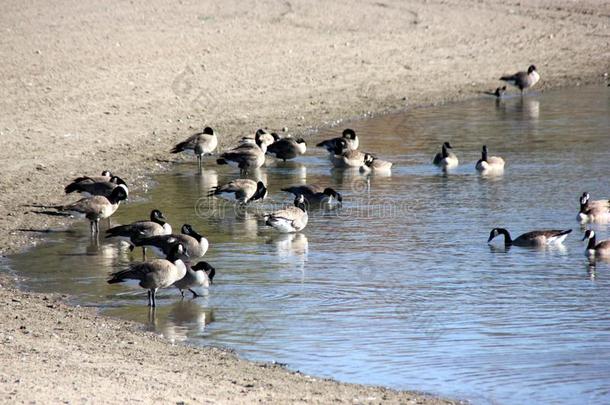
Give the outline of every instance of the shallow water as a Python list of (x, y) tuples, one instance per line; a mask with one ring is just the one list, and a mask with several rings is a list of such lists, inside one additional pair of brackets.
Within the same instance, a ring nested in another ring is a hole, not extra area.
[[(369, 182), (356, 171), (332, 171), (324, 151), (314, 149), (315, 142), (341, 131), (327, 129), (309, 142), (308, 156), (285, 164), (271, 162), (254, 175), (269, 183), (270, 198), (237, 215), (231, 206), (204, 197), (211, 186), (238, 177), (235, 169), (212, 166), (199, 176), (194, 162), (176, 165), (172, 172), (154, 177), (156, 184), (143, 201), (123, 205), (112, 222), (123, 223), (145, 218), (152, 207), (161, 208), (176, 230), (187, 221), (208, 238), (211, 246), (205, 259), (218, 269), (215, 283), (201, 299), (181, 301), (176, 290), (163, 291), (155, 314), (148, 313), (145, 292), (132, 286), (107, 285), (107, 274), (141, 258), (138, 249), (132, 254), (106, 239), (98, 245), (89, 239), (87, 224), (78, 223), (71, 231), (51, 235), (49, 243), (12, 259), (9, 266), (25, 278), (25, 287), (37, 291), (57, 291), (71, 294), (81, 304), (99, 307), (106, 313), (138, 321), (171, 339), (232, 347), (246, 358), (287, 363), (290, 368), (346, 381), (425, 391), (482, 403), (610, 403), (610, 265), (602, 262), (593, 267), (585, 258), (580, 226), (576, 222), (579, 194), (586, 190), (595, 198), (609, 197), (610, 91), (606, 88), (586, 87), (497, 101), (489, 98), (435, 108), (425, 108), (348, 124), (361, 135), (361, 148), (396, 163), (390, 177), (372, 176)], [(304, 182), (333, 186), (345, 196), (342, 209), (312, 210), (307, 228), (298, 235), (279, 235), (256, 220), (256, 214), (293, 200), (279, 188)], [(574, 228), (564, 247), (539, 250), (514, 247), (506, 250), (498, 239), (493, 247), (486, 243), (491, 227), (506, 226), (515, 235), (534, 229)], [(502, 155), (508, 163), (504, 175), (483, 178), (473, 170), (482, 144), (489, 145), (491, 155)], [(451, 141), (461, 166), (445, 175), (429, 163), (445, 139)], [(608, 225), (592, 226), (602, 238), (610, 236)]]

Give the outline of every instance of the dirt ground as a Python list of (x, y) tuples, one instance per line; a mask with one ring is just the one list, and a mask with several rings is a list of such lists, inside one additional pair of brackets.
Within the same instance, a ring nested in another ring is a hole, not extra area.
[[(500, 84), (497, 77), (536, 65), (542, 77), (539, 89), (605, 81), (610, 67), (610, 1), (584, 0), (460, 1), (456, 0), (306, 1), (153, 1), (25, 2), (6, 0), (0, 7), (0, 242), (0, 254), (7, 255), (35, 245), (44, 234), (22, 230), (66, 227), (70, 220), (35, 215), (22, 205), (74, 200), (63, 195), (63, 185), (74, 176), (109, 169), (125, 178), (136, 196), (152, 173), (166, 168), (170, 145), (208, 124), (220, 133), (222, 149), (262, 126), (301, 134), (322, 126), (332, 126), (349, 117), (476, 97)], [(269, 402), (355, 402), (445, 403), (441, 400), (412, 393), (337, 383), (296, 374), (279, 367), (246, 362), (223, 350), (172, 345), (130, 323), (98, 316), (93, 310), (71, 307), (63, 303), (65, 297), (26, 293), (15, 290), (13, 276), (0, 274), (0, 402), (11, 402), (207, 402), (232, 403)]]

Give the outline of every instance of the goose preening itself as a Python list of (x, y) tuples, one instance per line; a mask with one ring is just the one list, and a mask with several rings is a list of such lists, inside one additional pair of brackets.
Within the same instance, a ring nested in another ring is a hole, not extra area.
[(360, 168), (360, 173), (387, 173), (391, 172), (391, 170), (393, 163), (377, 158), (370, 154), (365, 154), (364, 159), (364, 164)]
[(369, 154), (353, 149), (349, 149), (347, 141), (344, 138), (340, 138), (336, 141), (334, 151), (330, 155), (330, 160), (333, 165), (338, 168), (359, 167), (363, 166), (367, 157)]
[(317, 185), (297, 185), (280, 189), (283, 191), (291, 193), (297, 197), (301, 194), (309, 204), (320, 204), (324, 203), (331, 204), (335, 201), (342, 203), (342, 195), (333, 189), (328, 187), (325, 188)]
[(525, 233), (513, 240), (507, 230), (503, 228), (495, 228), (491, 230), (488, 243), (492, 241), (497, 235), (504, 235), (504, 242), (505, 246), (513, 246), (532, 247), (556, 244), (561, 244), (572, 230), (571, 229), (565, 230), (538, 230)]
[(202, 261), (191, 267), (192, 266), (186, 265), (186, 273), (183, 278), (173, 283), (173, 285), (179, 289), (182, 297), (184, 297), (184, 291), (187, 290), (193, 294), (193, 298), (201, 296), (192, 288), (204, 287), (206, 288), (213, 284), (213, 279), (216, 273), (215, 268), (205, 261)]
[(267, 193), (267, 188), (261, 180), (257, 182), (249, 179), (237, 179), (228, 183), (211, 189), (208, 196), (214, 196), (237, 202), (244, 205), (256, 200), (264, 199)]
[[(270, 133), (264, 129), (258, 129), (255, 134), (254, 143), (258, 140), (263, 143), (267, 145), (271, 145), (271, 144), (280, 140), (280, 138), (278, 134), (274, 132)], [(253, 138), (248, 138), (251, 139)]]
[(264, 215), (265, 221), (268, 226), (270, 226), (283, 233), (298, 232), (305, 228), (308, 221), (308, 217), (304, 195), (298, 195), (294, 201), (294, 206), (289, 207)]
[(596, 236), (594, 230), (587, 230), (584, 235), (582, 241), (588, 239), (588, 243), (584, 254), (590, 258), (601, 257), (610, 257), (610, 240), (603, 240), (597, 243), (596, 242)]
[(329, 153), (334, 154), (337, 144), (339, 140), (344, 140), (346, 143), (346, 148), (352, 150), (358, 149), (359, 145), (359, 140), (354, 130), (348, 128), (343, 131), (342, 137), (338, 137), (323, 141), (317, 144), (316, 146), (325, 148)]
[(576, 219), (581, 223), (606, 223), (610, 222), (610, 205), (604, 204), (605, 200), (591, 201), (590, 202), (588, 193), (584, 193), (580, 198), (580, 208)]
[(77, 192), (82, 194), (85, 196), (92, 196), (99, 195), (108, 197), (117, 186), (121, 184), (127, 186), (126, 182), (118, 176), (112, 176), (107, 180), (103, 180), (103, 177), (97, 177), (97, 179), (86, 177), (81, 177), (76, 179), (71, 183), (65, 186), (64, 190), (67, 195), (73, 192)]
[[(161, 211), (157, 209), (153, 209), (150, 214), (150, 220), (137, 221), (130, 224), (117, 226), (109, 229), (106, 232), (106, 238), (116, 237), (129, 241), (133, 246), (134, 240), (160, 235), (170, 235), (172, 232), (171, 224), (167, 223), (165, 218)], [(142, 246), (144, 260), (146, 257), (146, 247)]]
[(265, 155), (267, 148), (273, 141), (273, 137), (268, 138), (257, 133), (257, 136), (254, 143), (245, 143), (243, 142), (235, 148), (221, 154), (219, 159), (217, 159), (217, 164), (221, 165), (226, 164), (231, 164), (240, 168), (241, 173), (245, 173), (249, 170), (259, 168), (265, 163)]
[(441, 148), (441, 152), (436, 154), (433, 160), (433, 164), (442, 168), (443, 169), (449, 169), (457, 167), (459, 163), (457, 156), (452, 152), (447, 149), (452, 149), (452, 145), (448, 142), (444, 142)]
[(477, 171), (482, 172), (500, 172), (504, 170), (505, 162), (501, 157), (492, 156), (488, 156), (488, 149), (486, 145), (483, 145), (482, 150), (482, 155), (481, 159), (477, 162), (475, 167)]
[(210, 127), (205, 127), (203, 131), (192, 135), (184, 141), (177, 144), (171, 149), (170, 153), (178, 153), (191, 150), (197, 157), (199, 166), (201, 169), (203, 155), (212, 153), (216, 148), (218, 144), (218, 139), (214, 130)]
[(149, 237), (133, 238), (132, 243), (136, 246), (141, 246), (150, 247), (154, 252), (160, 256), (167, 255), (176, 243), (181, 243), (191, 259), (196, 259), (204, 256), (208, 249), (209, 243), (207, 239), (195, 231), (190, 224), (184, 224), (181, 229), (181, 234), (159, 235)]
[(520, 89), (522, 95), (524, 90), (532, 87), (539, 81), (540, 77), (534, 65), (530, 65), (527, 71), (521, 71), (516, 73), (512, 75), (506, 75), (501, 77), (500, 80), (505, 81), (510, 84)]
[(276, 158), (281, 159), (285, 162), (286, 160), (293, 159), (301, 155), (305, 154), (306, 150), (306, 143), (303, 138), (299, 138), (285, 137), (287, 138), (282, 138), (276, 141), (267, 147), (267, 153), (274, 154)]
[(91, 234), (99, 234), (99, 220), (108, 218), (118, 209), (120, 202), (128, 199), (128, 190), (126, 186), (121, 184), (114, 188), (108, 197), (100, 196), (95, 196), (83, 198), (73, 203), (64, 205), (53, 206), (49, 207), (71, 215), (87, 218), (90, 222)]
[(156, 307), (156, 293), (159, 289), (169, 287), (186, 276), (187, 270), (185, 263), (182, 261), (182, 257), (189, 257), (182, 243), (177, 243), (172, 246), (166, 259), (155, 259), (130, 265), (128, 269), (115, 272), (111, 274), (111, 278), (107, 281), (109, 284), (120, 283), (129, 280), (139, 280), (139, 286), (148, 290), (148, 305), (151, 307)]

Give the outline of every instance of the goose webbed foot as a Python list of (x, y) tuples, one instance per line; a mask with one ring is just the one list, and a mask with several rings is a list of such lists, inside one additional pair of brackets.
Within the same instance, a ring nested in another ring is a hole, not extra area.
[(189, 290), (192, 294), (192, 299), (197, 299), (195, 298), (201, 297), (201, 295), (197, 293), (193, 290), (189, 288)]

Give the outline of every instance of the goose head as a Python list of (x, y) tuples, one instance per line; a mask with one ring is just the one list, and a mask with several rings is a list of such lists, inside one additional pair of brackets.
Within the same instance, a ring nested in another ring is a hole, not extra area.
[(257, 183), (257, 187), (256, 191), (252, 197), (250, 198), (249, 202), (257, 200), (261, 200), (265, 198), (267, 194), (267, 189), (265, 185), (262, 181), (258, 181)]
[(536, 71), (537, 70), (535, 65), (530, 65), (527, 71), (528, 74), (532, 74), (531, 73)]
[(205, 127), (203, 131), (203, 134), (212, 135), (214, 135), (214, 130), (210, 127)]
[(336, 198), (338, 202), (342, 202), (342, 195), (331, 188), (325, 188), (323, 192), (326, 196)]
[(213, 284), (213, 279), (215, 275), (215, 268), (208, 263), (204, 261), (201, 261), (192, 267), (192, 270), (197, 271), (202, 271), (206, 273), (208, 277), (210, 284)]
[(112, 173), (108, 170), (103, 170), (101, 174), (102, 177), (112, 177)]
[(119, 184), (118, 186), (113, 189), (108, 199), (112, 204), (115, 204), (121, 201), (127, 200), (128, 198), (128, 190), (127, 186), (123, 184)]
[(178, 242), (171, 247), (167, 256), (167, 260), (174, 262), (183, 257), (187, 258), (190, 256), (189, 255), (184, 245), (180, 242)]
[(126, 182), (121, 178), (117, 176), (111, 176), (110, 180), (109, 180), (110, 182), (118, 185), (121, 184), (126, 185)]
[(307, 210), (306, 205), (306, 201), (303, 195), (301, 194), (300, 194), (295, 198), (294, 203), (295, 207), (299, 208), (303, 211), (306, 212)]
[(345, 129), (342, 134), (342, 137), (347, 139), (354, 140), (356, 139), (356, 135), (355, 130), (347, 128), (349, 129)]
[(166, 219), (160, 210), (156, 209), (153, 209), (150, 214), (150, 219), (151, 221), (162, 225), (164, 224)]
[(595, 232), (592, 230), (587, 230), (584, 234), (582, 241), (594, 238), (595, 236)]
[(505, 242), (511, 243), (511, 239), (509, 234), (507, 230), (503, 228), (493, 228), (490, 232), (490, 234), (487, 242), (490, 243), (496, 236), (500, 235), (504, 235), (505, 237)]
[(348, 150), (348, 145), (346, 140), (344, 139), (338, 139), (336, 143), (335, 144), (333, 152), (336, 155), (342, 155), (347, 148)]
[(364, 162), (366, 166), (370, 167), (374, 161), (375, 160), (373, 156), (367, 153), (364, 158)]

